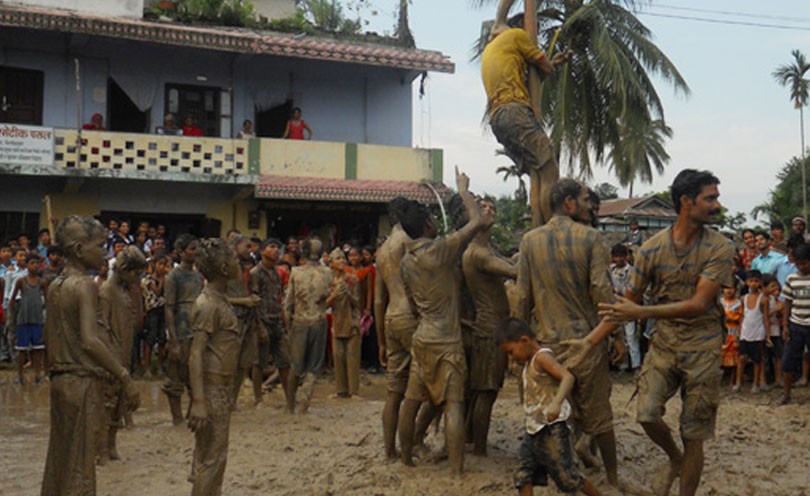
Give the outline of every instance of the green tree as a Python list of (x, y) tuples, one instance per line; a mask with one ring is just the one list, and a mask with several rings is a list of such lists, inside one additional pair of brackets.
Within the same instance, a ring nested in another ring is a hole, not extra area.
[(503, 254), (508, 254), (517, 248), (523, 235), (529, 227), (530, 221), (530, 210), (526, 201), (503, 195), (495, 200), (495, 204), (497, 211), (495, 221), (491, 231), (491, 237), (493, 245)]
[(350, 34), (356, 34), (362, 29), (362, 23), (359, 19), (353, 20), (348, 18), (344, 12), (344, 6), (337, 0), (304, 0), (302, 4), (312, 23), (318, 28), (324, 31), (335, 33)]
[[(793, 50), (791, 53), (794, 59), (791, 63), (785, 64), (778, 67), (772, 74), (779, 84), (790, 89), (790, 98), (794, 105), (799, 110), (800, 122), (801, 156), (803, 164), (806, 150), (804, 132), (803, 108), (808, 104), (808, 94), (810, 91), (810, 81), (805, 77), (810, 71), (810, 65), (807, 61), (803, 53), (798, 50)], [(805, 186), (801, 188), (802, 198), (802, 210), (801, 215), (807, 220), (806, 170), (804, 166), (801, 166), (801, 182)]]
[[(662, 142), (672, 134), (665, 122), (663, 105), (653, 82), (655, 77), (684, 95), (689, 95), (688, 85), (673, 63), (652, 41), (652, 32), (634, 15), (646, 1), (628, 0), (537, 0), (540, 46), (548, 48), (558, 28), (560, 33), (555, 50), (571, 50), (575, 53), (571, 61), (545, 80), (541, 103), (542, 118), (554, 147), (566, 160), (570, 171), (574, 172), (575, 164), (581, 177), (591, 177), (593, 164), (610, 164), (620, 181), (629, 184), (636, 180), (651, 182), (653, 168), (660, 173), (669, 158), (664, 151)], [(486, 39), (484, 34), (475, 49), (479, 55)], [(474, 0), (475, 5), (492, 4), (495, 0)]]
[(416, 44), (409, 25), (409, 17), (408, 15), (410, 0), (399, 0), (399, 6), (397, 18), (396, 35), (397, 38), (402, 45), (410, 48), (415, 48)]
[(604, 201), (618, 198), (618, 188), (610, 183), (600, 183), (592, 188), (600, 200)]
[(503, 176), (504, 183), (513, 177), (518, 180), (518, 187), (514, 195), (515, 199), (525, 204), (528, 200), (528, 195), (525, 182), (523, 178), (524, 174), (516, 164), (513, 164), (509, 166), (501, 166), (496, 169), (496, 173), (504, 175)]
[(738, 212), (731, 214), (729, 210), (723, 207), (720, 214), (717, 219), (716, 224), (722, 228), (726, 228), (737, 233), (742, 230), (746, 222), (746, 215), (742, 212)]
[(806, 183), (802, 183), (802, 174), (807, 165), (807, 158), (794, 157), (781, 168), (777, 175), (778, 182), (775, 188), (770, 191), (766, 202), (756, 206), (752, 209), (751, 214), (755, 220), (764, 215), (771, 221), (778, 220), (785, 222), (796, 216), (802, 215), (802, 200), (806, 195)]

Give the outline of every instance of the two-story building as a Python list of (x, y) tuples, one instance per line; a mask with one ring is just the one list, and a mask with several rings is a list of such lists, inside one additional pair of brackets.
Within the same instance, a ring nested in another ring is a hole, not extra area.
[[(47, 225), (46, 196), (54, 218), (75, 214), (165, 223), (173, 234), (188, 230), (201, 235), (219, 235), (232, 228), (263, 237), (317, 232), (325, 238), (369, 240), (386, 227), (385, 204), (397, 194), (430, 203), (448, 194), (442, 183), (442, 150), (412, 148), (412, 104), (414, 79), (429, 71), (452, 73), (455, 65), (441, 53), (386, 44), (262, 30), (145, 19), (143, 0), (0, 0), (0, 237)], [(191, 115), (205, 137), (159, 135), (154, 132), (169, 112), (180, 121)], [(314, 132), (312, 141), (280, 140), (292, 107), (299, 107)], [(294, 13), (295, 0), (254, 1), (265, 12)], [(246, 118), (255, 123), (256, 139), (234, 139)], [(95, 113), (103, 116), (105, 131), (81, 129)]]

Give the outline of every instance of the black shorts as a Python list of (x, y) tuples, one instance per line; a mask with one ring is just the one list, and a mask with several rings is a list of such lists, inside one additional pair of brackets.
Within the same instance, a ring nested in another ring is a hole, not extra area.
[(784, 353), (784, 345), (781, 336), (771, 336), (772, 347), (768, 347), (766, 343), (764, 350), (765, 352), (765, 360), (768, 361), (778, 358), (781, 359)]
[(790, 339), (785, 346), (782, 363), (782, 370), (785, 372), (801, 372), (803, 356), (805, 347), (810, 346), (810, 326), (805, 326), (789, 322)]
[(534, 435), (525, 434), (519, 451), (519, 469), (514, 478), (515, 487), (519, 489), (527, 485), (546, 485), (548, 475), (552, 478), (561, 492), (568, 493), (574, 493), (581, 489), (585, 482), (585, 478), (582, 474), (574, 454), (574, 449), (569, 428), (565, 422), (556, 422), (546, 426)]
[(740, 340), (739, 345), (739, 356), (747, 356), (750, 361), (757, 364), (761, 363), (762, 359), (762, 349), (765, 341), (746, 341)]
[(161, 306), (148, 311), (146, 315), (144, 329), (144, 340), (151, 348), (156, 344), (162, 345), (166, 343), (167, 339), (165, 319), (165, 307)]

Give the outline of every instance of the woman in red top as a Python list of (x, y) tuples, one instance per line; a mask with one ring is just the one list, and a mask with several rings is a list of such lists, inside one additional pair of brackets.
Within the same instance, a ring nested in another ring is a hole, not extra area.
[[(292, 117), (288, 122), (283, 135), (283, 139), (310, 140), (312, 137), (312, 131), (305, 121), (301, 120), (301, 109), (297, 107), (292, 110)], [(306, 130), (309, 135), (305, 137), (305, 130)]]
[(184, 136), (204, 136), (203, 131), (198, 127), (194, 123), (193, 117), (189, 115), (185, 118), (184, 123), (182, 127), (182, 131)]

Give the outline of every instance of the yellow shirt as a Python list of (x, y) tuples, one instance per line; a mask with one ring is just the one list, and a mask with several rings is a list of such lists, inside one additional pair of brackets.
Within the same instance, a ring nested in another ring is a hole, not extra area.
[(482, 55), (481, 73), (488, 99), (488, 106), (490, 115), (498, 108), (506, 103), (517, 102), (530, 106), (529, 94), (525, 81), (529, 61), (535, 61), (541, 58), (544, 54), (531, 39), (525, 30), (518, 28), (512, 28), (496, 36), (486, 47)]

